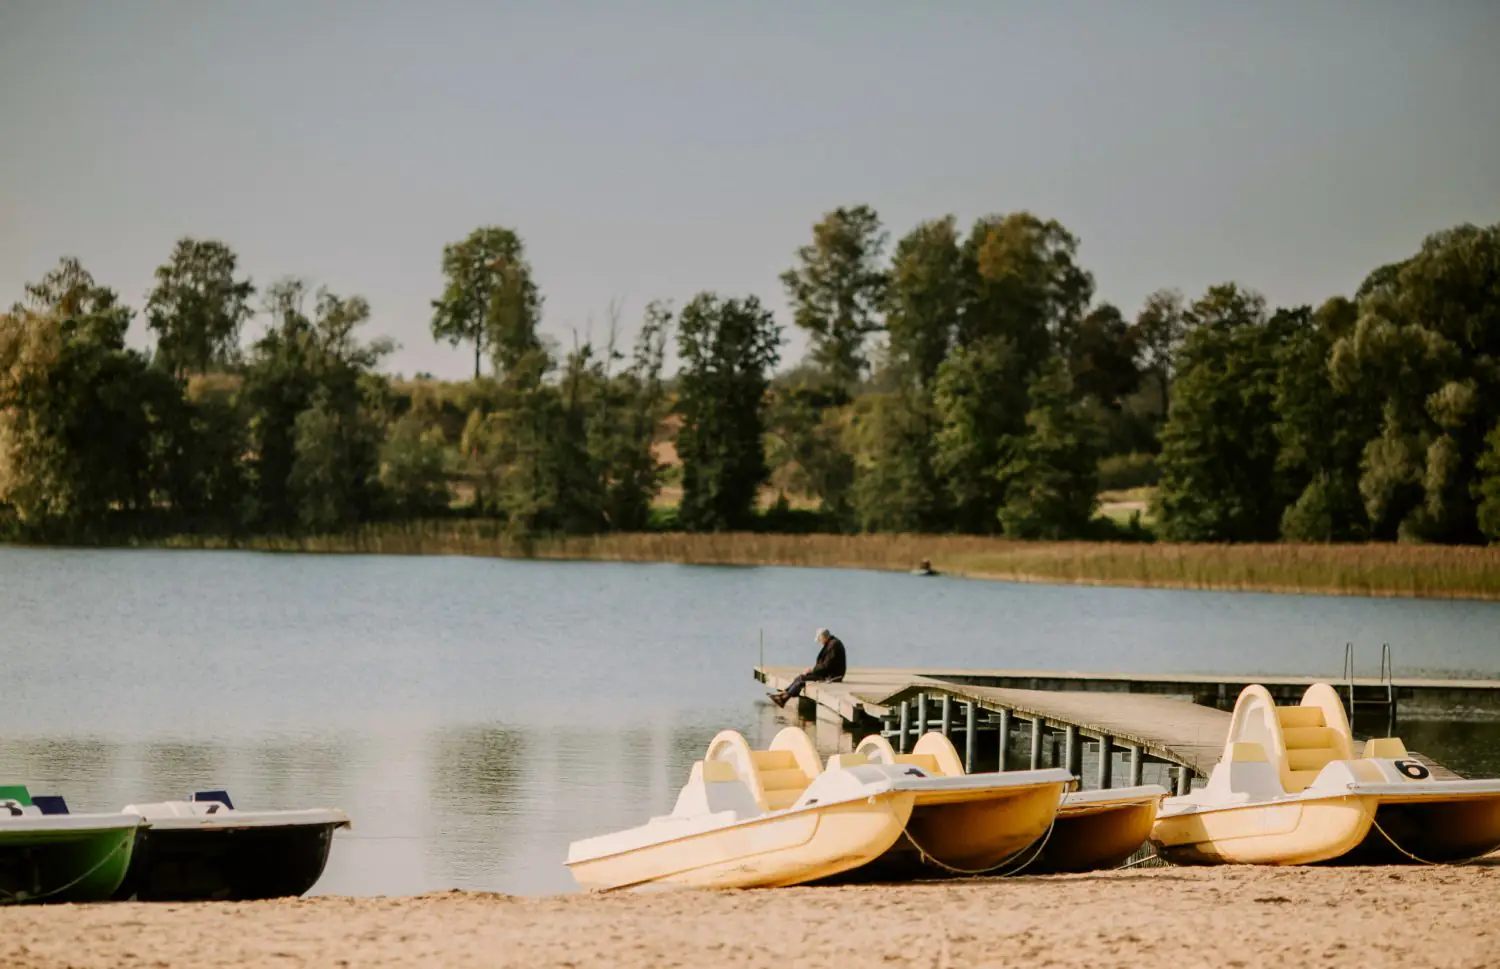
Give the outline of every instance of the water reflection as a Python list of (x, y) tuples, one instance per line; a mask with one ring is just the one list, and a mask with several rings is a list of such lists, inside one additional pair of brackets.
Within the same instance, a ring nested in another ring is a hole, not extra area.
[(429, 753), (425, 784), (430, 809), (426, 829), (430, 860), (436, 867), (439, 882), (468, 885), (493, 879), (495, 872), (507, 869), (510, 858), (506, 843), (517, 833), (517, 820), (526, 814), (526, 785), (528, 774), (535, 770), (535, 753), (521, 729), (490, 726), (433, 732), (428, 739)]
[[(144, 744), (138, 755), (143, 784), (134, 801), (143, 802), (184, 798), (194, 790), (215, 789), (228, 789), (232, 799), (236, 796), (233, 787), (228, 784), (228, 765), (229, 749), (222, 745), (175, 743)], [(240, 801), (237, 806), (246, 806)]]
[[(66, 796), (74, 810), (100, 811), (222, 787), (244, 808), (339, 806), (351, 813), (355, 828), (340, 833), (317, 893), (402, 894), (455, 887), (531, 893), (573, 890), (564, 862), (569, 841), (634, 825), (670, 810), (692, 764), (720, 729), (737, 729), (759, 748), (796, 717), (766, 702), (749, 669), (761, 658), (786, 664), (812, 661), (811, 629), (826, 625), (841, 633), (855, 665), (1043, 668), (1178, 672), (1336, 674), (1346, 641), (1394, 644), (1398, 675), (1454, 669), (1496, 675), (1500, 604), (1009, 585), (839, 571), (496, 561), (477, 559), (0, 549), (0, 778)], [(1500, 724), (1402, 721), (1397, 730), (1408, 745), (1463, 773), (1500, 775)], [(831, 722), (803, 723), (822, 755), (851, 749), (856, 739)], [(1361, 673), (1373, 672), (1375, 650), (1361, 646)]]

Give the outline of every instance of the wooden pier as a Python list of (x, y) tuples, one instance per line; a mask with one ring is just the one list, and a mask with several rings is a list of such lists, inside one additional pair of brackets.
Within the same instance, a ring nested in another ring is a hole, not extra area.
[[(1164, 767), (1175, 790), (1185, 794), (1195, 777), (1206, 777), (1221, 755), (1231, 719), (1228, 710), (1245, 684), (1262, 683), (1282, 703), (1296, 703), (1315, 678), (1275, 677), (1236, 679), (982, 670), (938, 670), (851, 668), (841, 683), (808, 682), (799, 703), (800, 714), (835, 721), (858, 733), (881, 732), (903, 751), (930, 729), (962, 736), (966, 766), (972, 771), (983, 756), (1001, 766), (1020, 756), (1035, 768), (1049, 760), (1085, 780), (1084, 757), (1091, 754), (1089, 778), (1098, 787), (1142, 783), (1149, 767), (1160, 777)], [(1434, 689), (1453, 682), (1469, 696), (1476, 693), (1500, 712), (1500, 681), (1420, 681)], [(774, 689), (784, 688), (801, 669), (792, 667), (757, 667), (754, 676)], [(1457, 775), (1413, 751), (1439, 778)], [(1012, 740), (1029, 741), (1029, 752), (1014, 748)], [(1119, 773), (1115, 771), (1116, 758), (1124, 758)]]

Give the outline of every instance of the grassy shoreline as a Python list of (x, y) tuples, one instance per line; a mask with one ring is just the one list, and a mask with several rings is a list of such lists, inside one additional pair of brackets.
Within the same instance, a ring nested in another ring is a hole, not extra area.
[(233, 540), (214, 536), (185, 535), (126, 543), (136, 547), (260, 550), (286, 552), (488, 556), (493, 557), (721, 565), (826, 567), (908, 571), (926, 557), (937, 571), (953, 576), (1021, 582), (1311, 594), (1462, 599), (1500, 601), (1500, 548), (1411, 545), (1207, 545), (1076, 542), (1022, 542), (989, 537), (946, 535), (855, 535), (756, 533), (620, 533), (589, 537), (540, 539), (526, 549), (488, 520), (444, 520), (373, 525), (349, 533), (295, 538), (253, 537)]

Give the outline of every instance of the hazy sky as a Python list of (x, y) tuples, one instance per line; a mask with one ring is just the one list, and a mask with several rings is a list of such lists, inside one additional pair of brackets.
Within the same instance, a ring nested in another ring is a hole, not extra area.
[(429, 301), (440, 291), (440, 247), (481, 224), (502, 223), (521, 232), (546, 300), (544, 330), (563, 340), (621, 298), (631, 332), (647, 299), (684, 301), (700, 289), (761, 296), (790, 327), (778, 278), (820, 214), (840, 204), (871, 203), (896, 238), (924, 218), (1027, 210), (1058, 219), (1081, 239), (1080, 261), (1096, 275), (1098, 295), (1134, 313), (1147, 291), (1173, 285), (1191, 293), (1232, 277), (1287, 305), (1352, 291), (1369, 268), (1414, 251), (1425, 234), (1460, 222), (1500, 222), (1500, 2), (1166, 2), (831, 2), (448, 3), (0, 0), (0, 305), (68, 252), (138, 307), (175, 238), (188, 234), (226, 240), (258, 284), (292, 272), (373, 302), (369, 336), (389, 334), (402, 344), (389, 369), (464, 376), (472, 355), (431, 342)]

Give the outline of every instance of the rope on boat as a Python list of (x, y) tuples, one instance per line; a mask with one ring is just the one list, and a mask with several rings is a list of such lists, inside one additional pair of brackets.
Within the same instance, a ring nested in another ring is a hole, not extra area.
[(39, 894), (13, 893), (0, 889), (0, 905), (7, 905), (37, 902), (64, 892), (80, 883), (97, 872), (118, 853), (134, 841), (135, 832), (131, 831), (126, 837), (122, 838), (118, 844), (107, 852), (90, 868), (75, 878), (61, 886)]
[(1480, 854), (1461, 860), (1444, 862), (1424, 859), (1406, 850), (1372, 817), (1371, 824), (1399, 853), (1419, 863), (1431, 866), (1461, 866), (1471, 864), (1487, 857), (1500, 848), (1500, 844), (1495, 845)]
[(1112, 869), (1117, 871), (1132, 868), (1136, 866), (1150, 861), (1161, 860), (1159, 855), (1154, 852), (1134, 861), (1126, 862), (1119, 865)]
[(994, 865), (984, 869), (968, 870), (949, 865), (927, 852), (910, 833), (909, 826), (903, 826), (903, 834), (907, 840), (917, 851), (921, 861), (939, 868), (951, 874), (966, 876), (992, 875), (1033, 848), (1032, 854), (1012, 870), (999, 873), (1006, 876), (1017, 874), (1023, 870), (1039, 857), (1055, 828), (1056, 814), (1053, 819), (1044, 835), (1035, 842), (1022, 848)]

